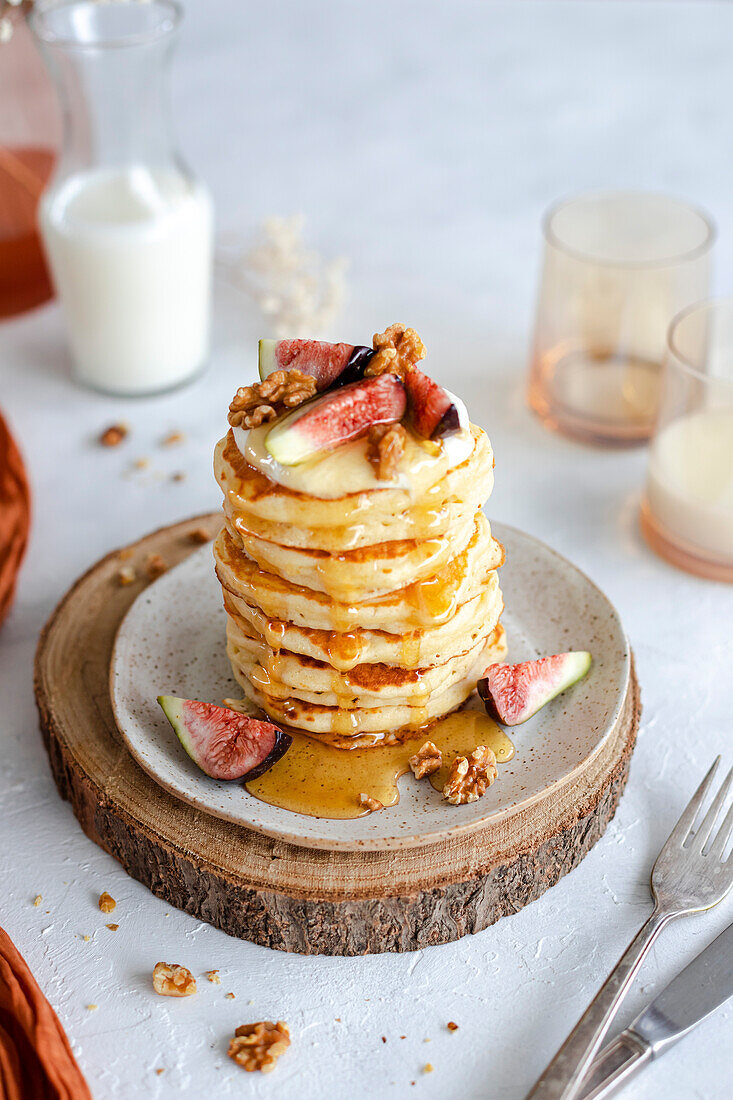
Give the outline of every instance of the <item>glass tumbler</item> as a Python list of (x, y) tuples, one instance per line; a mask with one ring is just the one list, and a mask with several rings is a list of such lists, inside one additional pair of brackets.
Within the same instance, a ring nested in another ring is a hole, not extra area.
[(667, 354), (662, 380), (659, 414), (650, 452), (647, 482), (641, 510), (641, 529), (653, 549), (677, 566), (707, 578), (733, 582), (733, 297), (701, 303), (684, 311), (670, 324)]
[(659, 380), (667, 329), (676, 313), (709, 294), (710, 254), (715, 234), (708, 216), (676, 199), (657, 194), (623, 192), (586, 194), (557, 204), (544, 218), (545, 245), (528, 394), (529, 404), (547, 426), (586, 442), (609, 446), (641, 444), (651, 436), (658, 405)]
[(183, 13), (176, 0), (117, 0), (105, 3), (88, 0), (36, 0), (29, 18), (63, 105), (64, 133), (60, 159), (40, 205), (40, 229), (64, 315), (76, 378), (88, 386), (112, 393), (128, 395), (163, 392), (198, 374), (208, 355), (213, 223), (211, 195), (181, 159), (172, 131), (168, 100), (168, 74), (171, 51)]

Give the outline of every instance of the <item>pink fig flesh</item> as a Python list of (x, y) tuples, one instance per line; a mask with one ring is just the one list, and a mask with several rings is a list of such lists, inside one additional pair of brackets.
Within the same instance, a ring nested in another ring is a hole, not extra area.
[(291, 745), (293, 739), (271, 723), (250, 717), (230, 709), (199, 701), (161, 695), (158, 700), (185, 751), (203, 772), (212, 778), (227, 781), (241, 779), (248, 781), (260, 776), (277, 762)]
[(414, 368), (408, 373), (405, 381), (412, 423), (416, 433), (425, 438), (437, 438), (460, 429), (460, 420), (458, 410), (451, 395), (442, 387), (419, 369)]
[(276, 460), (287, 467), (297, 464), (360, 436), (372, 425), (396, 422), (402, 418), (406, 407), (405, 387), (399, 378), (391, 374), (383, 374), (338, 388), (304, 403), (275, 424), (265, 438), (265, 447)]
[(496, 664), (489, 667), (478, 683), (478, 691), (490, 716), (503, 724), (513, 726), (525, 722), (549, 701), (584, 677), (590, 669), (592, 661), (590, 653), (583, 651), (574, 651), (516, 664)]
[(315, 378), (317, 391), (322, 392), (334, 384), (353, 381), (362, 376), (367, 363), (374, 353), (370, 348), (343, 343), (334, 343), (305, 339), (275, 340), (259, 340), (259, 372), (262, 380), (275, 371), (296, 369)]

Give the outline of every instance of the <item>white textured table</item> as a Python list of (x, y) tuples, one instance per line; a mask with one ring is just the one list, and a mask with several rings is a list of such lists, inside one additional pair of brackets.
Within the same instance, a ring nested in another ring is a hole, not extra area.
[[(34, 532), (15, 609), (0, 635), (0, 723), (4, 753), (0, 779), (0, 921), (14, 938), (59, 1014), (98, 1099), (181, 1096), (383, 1097), (430, 1096), (516, 1099), (523, 1096), (649, 909), (649, 863), (714, 753), (730, 748), (733, 589), (687, 577), (654, 558), (638, 538), (636, 514), (645, 454), (589, 451), (546, 433), (527, 411), (522, 397), (543, 207), (560, 194), (589, 186), (645, 186), (687, 195), (712, 210), (719, 224), (717, 289), (733, 289), (733, 199), (729, 188), (732, 6), (706, 3), (590, 3), (342, 2), (245, 4), (189, 0), (189, 18), (176, 69), (177, 118), (188, 156), (214, 188), (222, 227), (246, 230), (270, 213), (305, 212), (316, 245), (351, 258), (353, 300), (335, 336), (358, 340), (398, 318), (417, 326), (429, 347), (431, 372), (465, 396), (475, 419), (489, 429), (497, 456), (496, 487), (488, 512), (546, 540), (588, 572), (619, 606), (635, 649), (645, 709), (628, 790), (609, 832), (580, 867), (528, 909), (471, 939), (410, 955), (349, 959), (285, 956), (233, 940), (156, 900), (86, 839), (51, 782), (30, 691), (36, 635), (60, 594), (95, 558), (159, 525), (218, 505), (210, 458), (233, 389), (252, 374), (259, 322), (220, 294), (216, 346), (209, 373), (187, 391), (140, 402), (114, 401), (79, 390), (66, 379), (59, 316), (54, 306), (1, 327), (0, 401), (25, 447), (35, 492)], [(729, 1007), (642, 1075), (629, 1096), (722, 1098), (733, 1073)], [(628, 1015), (733, 918), (731, 901), (706, 917), (688, 918), (664, 934), (645, 968)], [(270, 1017), (288, 1020), (295, 1042), (273, 1077), (247, 1076), (225, 1057), (227, 1038), (237, 1023)], [(150, 971), (159, 958), (222, 972), (221, 987), (202, 981), (195, 999), (167, 1002), (150, 993)], [(125, 447), (103, 452), (92, 442), (98, 431), (119, 418), (134, 429)], [(113, 918), (98, 913), (95, 899), (106, 888), (119, 902)], [(173, 427), (187, 432), (186, 445), (161, 449), (159, 439)], [(134, 458), (149, 457), (149, 469), (128, 474)]]

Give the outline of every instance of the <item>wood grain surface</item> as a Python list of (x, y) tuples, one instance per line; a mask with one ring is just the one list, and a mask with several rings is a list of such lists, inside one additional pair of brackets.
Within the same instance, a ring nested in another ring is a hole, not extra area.
[(115, 724), (109, 696), (109, 662), (117, 626), (145, 583), (119, 584), (119, 569), (129, 565), (142, 575), (148, 555), (158, 553), (171, 567), (197, 548), (189, 535), (203, 524), (214, 534), (221, 519), (218, 514), (195, 518), (152, 533), (130, 547), (107, 556), (82, 576), (60, 603), (43, 630), (36, 655), (35, 689), (42, 730), (58, 792), (69, 801), (85, 833), (123, 865), (127, 872), (171, 904), (236, 936), (276, 949), (311, 954), (353, 955), (389, 951), (407, 951), (446, 942), (482, 929), (534, 900), (580, 862), (600, 837), (613, 816), (626, 783), (640, 716), (639, 692), (634, 669), (620, 719), (601, 748), (569, 782), (560, 783), (519, 812), (467, 835), (411, 850), (331, 852), (297, 846), (269, 838), (196, 810), (162, 790), (133, 760), (123, 744)]

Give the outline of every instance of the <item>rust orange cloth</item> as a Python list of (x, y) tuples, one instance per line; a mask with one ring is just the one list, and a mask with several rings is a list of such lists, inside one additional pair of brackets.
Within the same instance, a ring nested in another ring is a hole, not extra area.
[(74, 1058), (66, 1035), (54, 1011), (42, 993), (25, 962), (4, 930), (0, 928), (0, 1100), (92, 1100), (90, 1092)]
[(21, 455), (1, 414), (0, 416), (0, 625), (8, 612), (14, 592), (17, 575), (27, 543), (30, 520), (30, 492)]

